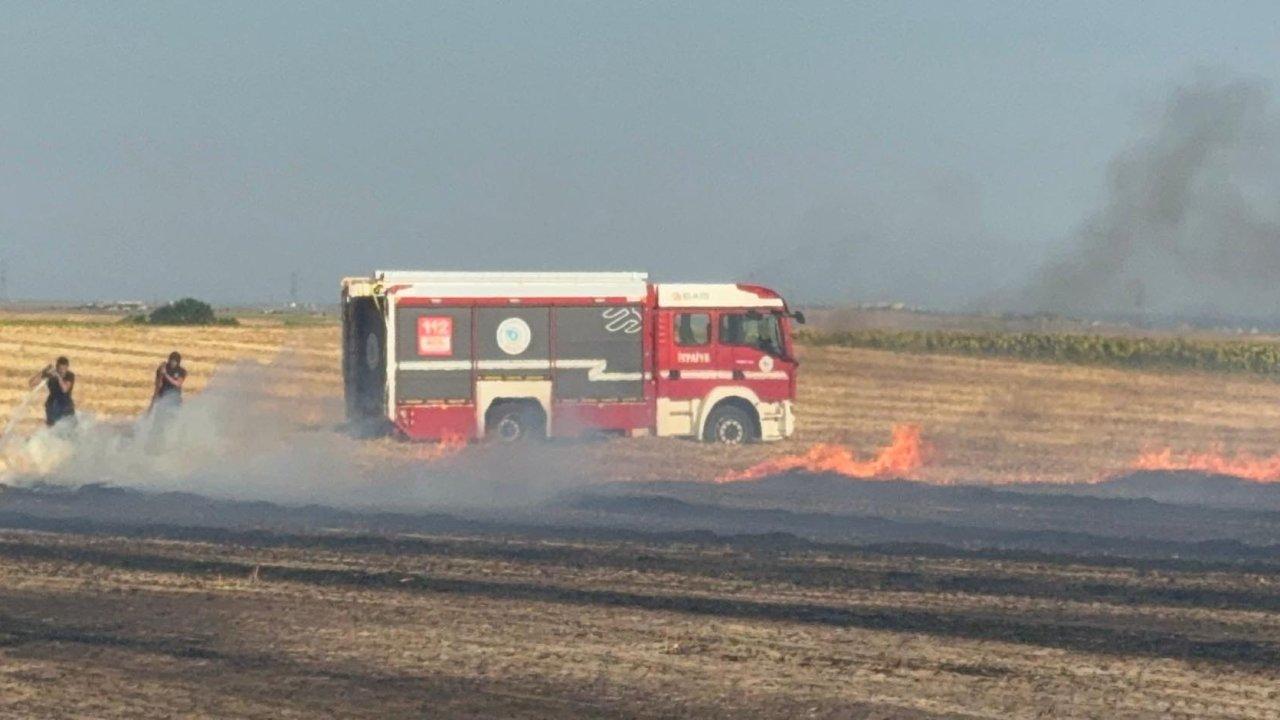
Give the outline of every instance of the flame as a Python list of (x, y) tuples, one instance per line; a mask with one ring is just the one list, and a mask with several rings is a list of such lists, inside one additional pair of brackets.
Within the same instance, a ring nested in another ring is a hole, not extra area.
[(716, 482), (723, 483), (750, 480), (795, 470), (800, 470), (812, 473), (828, 473), (863, 479), (894, 477), (908, 477), (925, 462), (925, 447), (921, 440), (921, 430), (918, 425), (907, 424), (893, 426), (891, 444), (880, 449), (874, 458), (860, 461), (854, 451), (841, 445), (821, 443), (812, 446), (803, 454), (785, 456), (767, 460), (743, 471), (728, 473), (717, 478)]
[(1141, 453), (1133, 462), (1132, 467), (1138, 470), (1183, 470), (1233, 476), (1257, 482), (1280, 482), (1280, 454), (1265, 457), (1244, 453), (1227, 456), (1218, 451), (1199, 453), (1175, 453), (1170, 447)]
[(466, 438), (459, 434), (446, 434), (436, 443), (422, 443), (416, 447), (413, 456), (416, 460), (431, 462), (454, 456), (462, 451), (468, 444)]

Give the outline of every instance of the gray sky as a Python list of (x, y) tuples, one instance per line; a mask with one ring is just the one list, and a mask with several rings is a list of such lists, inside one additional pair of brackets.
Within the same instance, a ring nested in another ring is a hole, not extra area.
[(189, 294), (221, 302), (283, 300), (296, 270), (304, 299), (332, 300), (340, 277), (381, 267), (507, 269), (643, 269), (665, 279), (751, 279), (778, 283), (802, 298), (891, 299), (953, 307), (1025, 281), (1106, 202), (1109, 163), (1143, 136), (1173, 87), (1203, 68), (1272, 85), (1280, 68), (1280, 11), (1274, 3), (982, 3), (684, 4), (550, 3), (487, 4), (95, 3), (63, 5), (0, 2), (0, 256), (8, 261), (11, 297), (56, 299), (157, 299)]

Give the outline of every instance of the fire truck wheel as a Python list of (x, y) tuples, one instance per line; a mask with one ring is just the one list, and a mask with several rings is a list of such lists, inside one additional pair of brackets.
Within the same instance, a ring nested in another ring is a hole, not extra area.
[(722, 405), (715, 408), (708, 419), (704, 433), (706, 441), (730, 445), (738, 445), (753, 442), (758, 438), (754, 420), (748, 412), (741, 408), (733, 405)]
[(524, 403), (509, 402), (496, 405), (489, 411), (486, 421), (486, 434), (492, 440), (504, 443), (516, 443), (536, 438), (545, 434), (545, 425), (540, 412)]

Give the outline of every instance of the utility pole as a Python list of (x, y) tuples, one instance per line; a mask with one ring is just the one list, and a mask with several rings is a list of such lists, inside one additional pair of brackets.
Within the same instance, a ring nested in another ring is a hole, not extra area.
[(10, 299), (9, 297), (8, 278), (8, 264), (7, 257), (0, 257), (0, 303), (8, 303)]
[(298, 288), (299, 282), (298, 273), (295, 271), (291, 273), (290, 280), (290, 307), (297, 307), (298, 303)]

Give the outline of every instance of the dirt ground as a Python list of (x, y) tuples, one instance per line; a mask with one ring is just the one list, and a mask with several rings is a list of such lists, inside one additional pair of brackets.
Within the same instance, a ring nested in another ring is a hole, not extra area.
[(1240, 572), (1217, 566), (977, 557), (751, 550), (726, 545), (460, 537), (366, 538), (231, 535), (212, 542), (8, 532), (0, 534), (0, 713), (7, 718), (621, 717), (1026, 718), (1272, 718), (1280, 714), (1280, 588), (1277, 569)]

